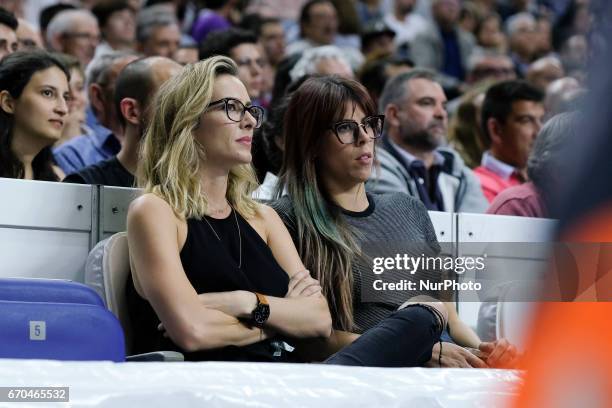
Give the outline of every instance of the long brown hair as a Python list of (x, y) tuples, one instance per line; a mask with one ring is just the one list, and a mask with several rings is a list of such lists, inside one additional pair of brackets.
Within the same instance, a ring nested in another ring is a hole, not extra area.
[[(52, 67), (57, 67), (64, 73), (68, 82), (70, 81), (70, 74), (64, 63), (54, 55), (45, 51), (35, 50), (37, 51), (19, 51), (4, 57), (0, 63), (0, 91), (7, 90), (13, 99), (18, 99), (32, 78), (34, 74)], [(13, 139), (13, 131), (15, 123), (14, 115), (0, 109), (0, 177), (21, 179), (25, 177), (25, 169), (23, 164), (12, 149)], [(49, 145), (42, 149), (34, 158), (32, 162), (33, 180), (59, 181), (58, 177), (53, 168), (54, 163), (51, 148), (52, 141)]]
[(353, 326), (352, 261), (360, 252), (354, 233), (341, 216), (341, 211), (332, 201), (322, 182), (317, 157), (323, 145), (324, 137), (328, 137), (329, 127), (334, 123), (343, 119), (347, 104), (353, 104), (353, 108), (359, 106), (367, 116), (376, 114), (376, 107), (365, 88), (356, 81), (334, 76), (309, 78), (293, 93), (285, 116), (284, 139), (284, 158), (280, 173), (280, 184), (285, 186), (293, 204), (296, 222), (299, 253), (306, 266), (320, 282), (331, 309), (334, 327), (344, 330), (351, 330)]

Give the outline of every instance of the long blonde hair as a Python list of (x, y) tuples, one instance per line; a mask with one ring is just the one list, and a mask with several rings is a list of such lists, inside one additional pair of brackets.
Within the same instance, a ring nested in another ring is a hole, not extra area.
[[(215, 56), (199, 62), (185, 66), (180, 73), (164, 83), (159, 90), (154, 101), (151, 122), (143, 138), (137, 176), (139, 187), (164, 199), (173, 209), (176, 215), (181, 218), (202, 218), (207, 212), (207, 199), (201, 187), (200, 172), (200, 163), (206, 159), (206, 153), (201, 145), (194, 139), (193, 132), (199, 125), (200, 116), (211, 101), (215, 81), (218, 76), (224, 74), (237, 76), (237, 67), (231, 59), (221, 56)], [(229, 173), (226, 197), (238, 212), (247, 218), (256, 214), (258, 204), (251, 198), (251, 194), (257, 187), (256, 177), (251, 164), (236, 165)]]

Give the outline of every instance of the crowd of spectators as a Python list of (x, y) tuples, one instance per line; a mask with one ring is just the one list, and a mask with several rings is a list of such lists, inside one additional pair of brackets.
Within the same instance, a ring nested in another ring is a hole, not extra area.
[[(438, 364), (448, 366), (503, 366), (517, 356), (508, 342), (484, 343), (458, 317), (452, 303), (416, 309), (395, 300), (390, 308), (354, 308), (362, 250), (391, 230), (399, 240), (410, 236), (438, 247), (426, 210), (544, 217), (564, 169), (559, 158), (562, 145), (576, 134), (580, 103), (587, 90), (587, 62), (592, 53), (594, 18), (588, 0), (176, 0), (0, 1), (0, 177), (144, 188), (146, 193), (130, 209), (127, 232), (134, 268), (128, 296), (151, 321), (141, 322), (160, 342), (167, 341), (163, 329), (180, 348), (194, 352), (233, 344), (221, 330), (218, 338), (181, 321), (186, 315), (208, 330), (201, 308), (224, 314), (224, 325), (239, 329), (247, 344), (276, 339), (282, 333), (297, 337), (329, 336), (335, 343), (321, 359), (345, 365), (356, 355), (372, 355), (397, 339), (385, 337), (382, 326), (403, 327), (405, 317), (424, 319), (428, 331), (418, 338), (405, 337), (424, 349), (403, 361), (384, 353), (360, 365)], [(251, 289), (236, 284), (246, 272), (258, 273), (267, 263), (283, 280), (269, 278), (272, 306), (276, 311), (273, 332), (240, 325), (255, 300)], [(218, 274), (224, 288), (194, 292), (201, 265), (213, 259), (237, 276)], [(239, 260), (217, 258), (208, 244), (232, 235), (236, 226)], [(456, 347), (441, 345), (445, 335), (449, 342), (490, 352), (487, 358)], [(206, 239), (205, 252), (179, 250), (176, 237), (183, 236), (182, 249)], [(239, 129), (245, 133), (233, 145), (225, 140)], [(243, 267), (243, 238), (246, 256), (259, 260)], [(238, 310), (228, 296), (235, 296), (245, 310)], [(276, 212), (259, 202), (275, 200)], [(241, 98), (223, 96), (228, 89)], [(354, 231), (373, 233), (364, 238)]]
[[(272, 199), (283, 149), (282, 121), (290, 90), (310, 76), (333, 75), (356, 79), (364, 85), (385, 119), (384, 135), (377, 148), (377, 169), (367, 188), (380, 193), (402, 191), (419, 198), (430, 210), (484, 212), (501, 190), (530, 181), (526, 162), (541, 126), (556, 114), (577, 109), (586, 89), (586, 63), (590, 54), (590, 35), (595, 21), (587, 0), (548, 1), (544, 0), (339, 0), (247, 1), (225, 0), (191, 1), (100, 0), (96, 1), (44, 1), (0, 2), (0, 59), (18, 51), (46, 50), (61, 62), (70, 75), (60, 138), (48, 140), (40, 154), (48, 155), (61, 180), (86, 182), (83, 169), (113, 159), (123, 177), (104, 177), (88, 181), (133, 186), (136, 164), (124, 154), (129, 122), (121, 111), (117, 81), (123, 68), (136, 59), (162, 57), (183, 65), (220, 54), (234, 59), (253, 103), (268, 109), (262, 128), (256, 132), (253, 148), (254, 166), (262, 186), (256, 197)], [(38, 178), (32, 167), (35, 157), (24, 156), (10, 130), (5, 129), (1, 157), (12, 157), (20, 163), (17, 173), (5, 162), (0, 164), (1, 177)], [(145, 131), (147, 116), (140, 112), (137, 134)], [(0, 78), (1, 91), (10, 93), (9, 76)], [(134, 71), (146, 76), (144, 69)]]

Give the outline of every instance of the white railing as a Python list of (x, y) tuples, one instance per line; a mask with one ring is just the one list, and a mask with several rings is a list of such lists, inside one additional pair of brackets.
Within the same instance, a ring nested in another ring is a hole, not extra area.
[[(129, 204), (140, 192), (136, 189), (16, 180), (0, 178), (0, 277), (26, 277), (61, 278), (83, 282), (84, 267), (89, 250), (99, 241), (117, 232), (124, 231)], [(555, 221), (551, 220), (476, 214), (429, 212), (439, 241), (456, 256), (474, 256), (487, 251), (487, 244), (503, 242), (521, 242), (525, 243), (546, 242), (554, 235)], [(508, 246), (506, 253), (498, 245), (488, 261), (507, 268), (514, 268), (525, 275), (541, 267), (545, 255), (537, 254), (528, 259), (513, 252), (512, 246)], [(476, 326), (480, 302), (461, 298), (458, 294), (458, 310), (463, 320), (471, 326)], [(462, 279), (470, 279), (469, 274)]]

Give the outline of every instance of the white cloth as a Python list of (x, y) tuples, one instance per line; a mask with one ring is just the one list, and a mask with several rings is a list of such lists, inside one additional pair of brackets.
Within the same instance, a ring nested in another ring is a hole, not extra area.
[[(418, 14), (424, 17), (427, 21), (432, 21), (432, 16), (431, 12), (432, 0), (416, 0), (416, 4), (413, 10), (413, 12)], [(395, 0), (382, 0), (382, 7), (385, 12), (392, 12), (394, 8)]]
[[(263, 183), (252, 193), (252, 198), (260, 200), (272, 200), (275, 198), (275, 194), (276, 186), (278, 181), (278, 177), (272, 173), (267, 172), (264, 179)], [(284, 188), (283, 193), (287, 192)]]
[(389, 27), (396, 33), (394, 40), (397, 45), (401, 45), (405, 43), (410, 43), (415, 39), (417, 35), (427, 30), (429, 24), (428, 20), (419, 14), (412, 12), (405, 17), (404, 21), (398, 20), (393, 13), (386, 14), (384, 20)]
[(110, 44), (105, 41), (103, 41), (97, 46), (95, 50), (94, 59), (99, 57), (99, 56), (113, 52), (114, 50), (110, 45)]
[(70, 386), (70, 406), (81, 407), (205, 407), (209, 408), (220, 407), (383, 407), (456, 408), (505, 406), (515, 393), (522, 380), (520, 372), (508, 370), (478, 369), (382, 368), (349, 367), (311, 364), (192, 362), (154, 363), (62, 362), (39, 360), (3, 360), (0, 366), (0, 383), (13, 386)]
[[(364, 62), (365, 58), (361, 52), (361, 51), (356, 48), (351, 47), (347, 46), (343, 46), (337, 45), (341, 50), (349, 63), (354, 72), (358, 70)], [(292, 43), (287, 46), (287, 55), (290, 55), (298, 53), (303, 53), (305, 50), (320, 46), (320, 44), (316, 44), (306, 39), (301, 39)]]
[(481, 161), (481, 165), (485, 168), (493, 172), (501, 177), (506, 180), (510, 179), (511, 176), (518, 171), (516, 168), (494, 157), (489, 151), (484, 151)]

